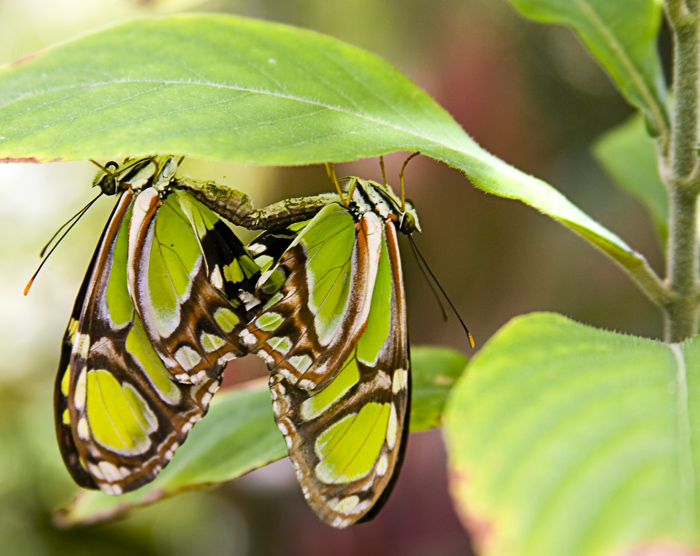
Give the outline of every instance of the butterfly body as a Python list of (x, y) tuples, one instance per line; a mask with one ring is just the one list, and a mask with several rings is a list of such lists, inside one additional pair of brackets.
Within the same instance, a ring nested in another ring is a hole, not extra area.
[(193, 424), (204, 415), (227, 361), (245, 352), (235, 335), (245, 324), (245, 310), (234, 293), (257, 278), (257, 267), (233, 233), (216, 215), (182, 191), (170, 187), (177, 165), (173, 157), (153, 157), (108, 164), (93, 182), (108, 194), (121, 194), (103, 233), (80, 290), (64, 339), (55, 390), (56, 426), (60, 449), (67, 467), (79, 485), (115, 494), (132, 490), (153, 479), (185, 439)]
[(410, 363), (405, 301), (397, 232), (410, 233), (419, 227), (416, 211), (410, 206), (405, 208), (388, 187), (355, 178), (348, 188), (353, 193), (347, 205), (333, 203), (324, 207), (303, 227), (278, 260), (260, 279), (262, 290), (276, 272), (285, 275), (282, 284), (240, 336), (249, 349), (265, 358), (271, 371), (270, 385), (276, 422), (284, 436), (305, 498), (319, 517), (336, 528), (371, 519), (381, 507), (397, 478), (407, 440), (410, 397)]

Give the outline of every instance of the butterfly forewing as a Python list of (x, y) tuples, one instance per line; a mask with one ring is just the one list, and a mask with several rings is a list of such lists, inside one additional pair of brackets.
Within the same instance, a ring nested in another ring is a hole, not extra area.
[(140, 323), (127, 289), (126, 267), (128, 232), (133, 191), (126, 191), (122, 196), (99, 245), (94, 262), (88, 273), (67, 331), (56, 387), (56, 406), (59, 443), (66, 464), (77, 482), (86, 487), (98, 486), (106, 492), (117, 494), (131, 490), (151, 480), (173, 456), (173, 452), (183, 441), (194, 423), (202, 417), (219, 383), (218, 379), (210, 379), (196, 385), (184, 385), (175, 380), (163, 365), (151, 346)]

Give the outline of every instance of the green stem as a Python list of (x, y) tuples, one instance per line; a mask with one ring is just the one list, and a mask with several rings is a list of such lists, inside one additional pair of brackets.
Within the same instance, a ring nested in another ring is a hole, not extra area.
[(698, 251), (696, 214), (698, 199), (698, 193), (689, 188), (677, 187), (670, 191), (670, 209), (668, 259), (668, 283), (670, 291), (669, 301), (664, 309), (665, 325), (665, 340), (669, 342), (677, 342), (698, 334), (698, 321), (700, 317), (700, 305), (698, 301)]
[(662, 163), (663, 169), (662, 173), (669, 195), (669, 238), (667, 258), (667, 284), (669, 291), (669, 302), (664, 306), (665, 328), (665, 341), (677, 342), (697, 334), (700, 311), (698, 271), (697, 204), (700, 191), (700, 174), (698, 152), (698, 103), (700, 95), (700, 21), (698, 15), (700, 8), (697, 0), (667, 0), (666, 9), (674, 40), (674, 107), (670, 146), (670, 150)]

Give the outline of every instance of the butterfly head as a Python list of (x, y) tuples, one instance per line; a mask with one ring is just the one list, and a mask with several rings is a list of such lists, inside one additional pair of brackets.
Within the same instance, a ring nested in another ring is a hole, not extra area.
[(422, 232), (419, 219), (416, 210), (412, 201), (406, 198), (404, 211), (400, 213), (399, 226), (399, 230), (406, 235), (410, 235), (417, 230), (420, 234)]
[(129, 189), (138, 190), (153, 186), (160, 190), (170, 183), (177, 169), (179, 163), (172, 154), (164, 156), (152, 156), (140, 158), (127, 158), (120, 164), (113, 161), (108, 162), (104, 166), (92, 160), (100, 169), (93, 180), (93, 187), (99, 187), (105, 195), (114, 195), (119, 192)]
[(404, 202), (389, 187), (373, 181), (352, 178), (346, 187), (347, 194), (352, 194), (352, 201), (360, 212), (374, 211), (386, 218), (394, 221), (401, 232), (408, 235), (416, 231), (421, 232), (420, 222), (415, 207), (409, 199)]
[(99, 187), (105, 195), (114, 195), (117, 191), (117, 185), (119, 164), (113, 161), (108, 162), (103, 166), (93, 160), (92, 162), (97, 165), (100, 169), (93, 180), (93, 187)]

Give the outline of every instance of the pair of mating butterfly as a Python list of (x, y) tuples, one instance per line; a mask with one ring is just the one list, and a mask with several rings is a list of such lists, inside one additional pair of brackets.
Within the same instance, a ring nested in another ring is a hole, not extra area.
[[(384, 185), (351, 177), (346, 198), (333, 195), (289, 200), (255, 211), (246, 196), (236, 191), (179, 179), (175, 175), (179, 163), (170, 155), (108, 163), (93, 181), (107, 195), (120, 195), (87, 271), (65, 335), (55, 390), (56, 428), (63, 459), (78, 485), (120, 495), (152, 480), (169, 461), (194, 424), (204, 416), (228, 360), (253, 352), (268, 362), (274, 414), (307, 501), (321, 519), (337, 528), (373, 518), (384, 503), (398, 474), (407, 439), (410, 398), (409, 351), (405, 301), (397, 232), (410, 233), (420, 228), (415, 210)], [(235, 224), (265, 231), (246, 248), (221, 217)]]

